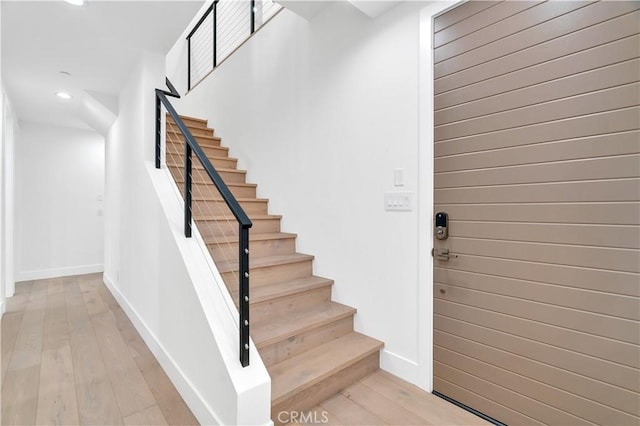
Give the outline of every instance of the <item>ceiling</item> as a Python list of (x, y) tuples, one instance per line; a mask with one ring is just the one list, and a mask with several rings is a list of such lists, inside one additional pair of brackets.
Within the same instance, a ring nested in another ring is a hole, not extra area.
[[(19, 120), (38, 122), (70, 127), (89, 128), (78, 112), (80, 102), (88, 94), (110, 109), (115, 104), (121, 87), (143, 51), (166, 54), (205, 1), (86, 1), (84, 6), (74, 6), (62, 1), (15, 1), (1, 0), (2, 78)], [(59, 91), (66, 91), (74, 97), (69, 101), (62, 101), (54, 95)]]

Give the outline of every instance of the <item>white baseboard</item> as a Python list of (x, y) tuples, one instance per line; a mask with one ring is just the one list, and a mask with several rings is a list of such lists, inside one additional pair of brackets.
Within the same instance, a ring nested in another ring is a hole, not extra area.
[(418, 364), (401, 356), (384, 349), (380, 352), (380, 368), (400, 378), (413, 384), (416, 384), (418, 380)]
[(222, 425), (215, 413), (211, 411), (208, 405), (200, 393), (196, 390), (170, 355), (124, 296), (105, 273), (103, 276), (103, 281), (114, 297), (120, 306), (127, 315), (138, 332), (163, 369), (199, 422), (203, 425)]
[(104, 264), (95, 264), (93, 265), (84, 265), (62, 268), (57, 268), (42, 270), (23, 271), (16, 274), (16, 282), (35, 280), (55, 278), (68, 276), (79, 275), (94, 273), (99, 273), (104, 271)]

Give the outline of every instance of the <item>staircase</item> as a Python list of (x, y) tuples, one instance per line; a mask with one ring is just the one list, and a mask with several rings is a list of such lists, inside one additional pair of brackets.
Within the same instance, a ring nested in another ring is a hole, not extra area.
[[(246, 171), (237, 170), (237, 159), (229, 157), (227, 148), (221, 146), (221, 141), (207, 125), (205, 120), (188, 117), (181, 117), (254, 224), (250, 233), (250, 282), (251, 336), (272, 378), (272, 419), (278, 425), (278, 414), (283, 411), (304, 411), (327, 399), (352, 383), (379, 369), (379, 352), (383, 343), (353, 331), (353, 317), (357, 309), (331, 301), (332, 280), (314, 275), (312, 266), (313, 256), (296, 252), (295, 246), (296, 235), (281, 232), (280, 225), (281, 216), (268, 214), (268, 200), (256, 198), (257, 185), (246, 183)], [(193, 159), (193, 217), (200, 231), (233, 299), (238, 300), (237, 222), (232, 219), (214, 185), (209, 180), (198, 161)], [(184, 142), (171, 118), (167, 115), (166, 162), (181, 191), (184, 183), (183, 172)]]

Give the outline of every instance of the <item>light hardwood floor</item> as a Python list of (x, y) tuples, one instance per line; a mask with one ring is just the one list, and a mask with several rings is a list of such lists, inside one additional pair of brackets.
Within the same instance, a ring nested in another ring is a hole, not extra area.
[(1, 406), (2, 425), (23, 424), (75, 425), (80, 424), (105, 425), (197, 425), (197, 421), (135, 329), (102, 282), (102, 274), (87, 275), (17, 283), (15, 296), (7, 300), (7, 310), (2, 319), (1, 354), (2, 377)]
[[(454, 405), (384, 371), (378, 370), (325, 401), (302, 415), (293, 412), (292, 416), (297, 416), (295, 425), (441, 425), (490, 425), (486, 421)], [(287, 420), (285, 414), (281, 420)]]
[[(135, 329), (103, 283), (101, 274), (87, 275), (17, 283), (15, 296), (8, 299), (7, 310), (1, 323), (2, 425), (31, 425), (35, 424), (60, 425), (198, 425), (197, 421)], [(325, 401), (301, 417), (299, 413), (284, 413), (281, 421), (294, 420), (291, 424), (366, 425), (477, 425), (488, 424), (481, 419), (392, 375), (379, 370)]]

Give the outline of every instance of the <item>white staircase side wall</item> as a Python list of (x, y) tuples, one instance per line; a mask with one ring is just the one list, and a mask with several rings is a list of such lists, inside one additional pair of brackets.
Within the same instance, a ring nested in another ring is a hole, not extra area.
[(270, 424), (270, 379), (254, 347), (251, 352), (251, 366), (241, 368), (238, 356), (238, 335), (237, 312), (215, 267), (206, 254), (206, 248), (198, 237), (185, 239), (182, 227), (182, 204), (175, 185), (166, 169), (156, 170), (152, 162), (154, 150), (155, 88), (164, 87), (164, 57), (148, 54), (143, 57), (124, 87), (119, 100), (119, 117), (109, 131), (106, 146), (106, 166), (105, 219), (106, 223), (105, 262), (105, 281), (196, 417), (203, 424)]

